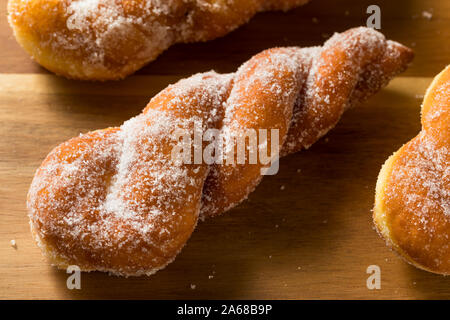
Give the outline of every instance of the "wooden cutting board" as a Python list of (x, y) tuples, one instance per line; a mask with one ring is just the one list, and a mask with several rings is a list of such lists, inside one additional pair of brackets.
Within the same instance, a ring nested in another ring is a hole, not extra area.
[[(66, 286), (67, 273), (48, 266), (31, 237), (25, 205), (26, 193), (35, 170), (46, 155), (54, 146), (82, 132), (94, 129), (118, 125), (141, 110), (152, 95), (178, 79), (173, 76), (135, 76), (121, 82), (97, 84), (68, 81), (52, 75), (36, 74), (1, 74), (0, 79), (0, 255), (0, 298), (174, 298), (241, 299), (279, 298), (296, 299), (313, 298), (450, 298), (450, 279), (418, 270), (404, 262), (386, 247), (373, 229), (371, 218), (376, 178), (380, 168), (387, 157), (420, 130), (420, 103), (431, 78), (410, 77), (398, 78), (364, 105), (347, 112), (337, 127), (309, 150), (281, 159), (278, 175), (266, 177), (247, 202), (223, 216), (200, 223), (192, 237), (174, 263), (150, 278), (119, 278), (100, 273), (81, 274), (81, 290), (68, 290)], [(366, 269), (371, 265), (378, 265), (381, 270), (381, 290), (368, 290)], [(14, 239), (18, 245), (16, 249), (9, 244)]]

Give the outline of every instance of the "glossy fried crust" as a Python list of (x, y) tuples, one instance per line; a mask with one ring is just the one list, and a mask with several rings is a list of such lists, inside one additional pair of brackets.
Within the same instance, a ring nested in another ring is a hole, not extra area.
[(124, 78), (152, 60), (174, 43), (204, 41), (210, 40), (224, 35), (246, 22), (257, 12), (271, 10), (287, 10), (305, 3), (309, 0), (201, 0), (169, 0), (165, 1), (143, 0), (8, 0), (8, 18), (17, 40), (28, 53), (39, 63), (52, 72), (70, 78), (88, 80), (111, 80)]
[[(383, 35), (373, 29), (357, 28), (333, 36), (323, 47), (307, 48), (275, 48), (264, 51), (243, 64), (234, 74), (220, 74), (209, 72), (195, 75), (168, 87), (153, 98), (140, 115), (127, 121), (120, 127), (94, 131), (72, 139), (55, 148), (46, 158), (36, 173), (28, 194), (28, 207), (32, 230), (38, 243), (54, 265), (63, 268), (70, 264), (77, 264), (83, 271), (98, 270), (126, 276), (152, 274), (172, 261), (184, 245), (195, 227), (200, 214), (204, 217), (218, 215), (235, 206), (245, 199), (261, 180), (264, 163), (244, 164), (176, 162), (172, 153), (178, 142), (177, 131), (192, 133), (195, 129), (204, 134), (209, 129), (218, 129), (220, 139), (231, 141), (246, 129), (278, 129), (280, 146), (283, 154), (288, 154), (308, 147), (333, 127), (347, 108), (368, 97), (388, 82), (394, 75), (404, 70), (412, 58), (412, 51), (398, 43), (386, 40)], [(269, 135), (267, 145), (271, 144)]]
[(378, 178), (374, 214), (375, 225), (388, 244), (396, 250), (410, 263), (419, 268), (432, 272), (445, 275), (450, 274), (450, 136), (450, 65), (436, 77), (428, 89), (422, 105), (422, 131), (414, 138), (402, 147), (389, 158), (383, 166)]

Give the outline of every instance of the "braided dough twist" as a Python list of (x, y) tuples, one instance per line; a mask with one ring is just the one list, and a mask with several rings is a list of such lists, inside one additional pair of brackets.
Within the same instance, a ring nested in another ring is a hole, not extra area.
[(195, 75), (168, 87), (152, 98), (141, 114), (125, 122), (121, 127), (104, 129), (81, 135), (58, 146), (49, 154), (35, 174), (28, 196), (28, 206), (32, 231), (38, 243), (54, 265), (63, 268), (70, 264), (77, 264), (83, 270), (99, 270), (121, 275), (150, 275), (170, 263), (187, 241), (195, 227), (200, 213), (204, 217), (220, 214), (243, 201), (261, 180), (261, 164), (222, 165), (192, 164), (175, 164), (171, 159), (171, 152), (176, 143), (173, 139), (174, 131), (181, 128), (189, 130), (194, 120), (201, 120), (203, 133), (209, 128), (219, 128), (222, 135), (231, 135), (243, 128), (260, 129), (278, 129), (283, 155), (307, 148), (335, 125), (346, 108), (366, 98), (386, 84), (392, 77), (406, 68), (413, 56), (411, 50), (395, 42), (385, 40), (383, 35), (371, 29), (357, 28), (333, 36), (323, 47), (303, 48), (294, 47), (269, 49), (255, 56), (241, 66), (234, 74), (220, 74), (209, 72)]
[(450, 65), (437, 76), (427, 90), (422, 106), (422, 129), (420, 133), (391, 156), (383, 166), (378, 177), (374, 213), (374, 222), (380, 234), (406, 261), (419, 268), (432, 272), (446, 275), (450, 274), (450, 125)]
[(257, 12), (273, 10), (287, 10), (305, 3), (309, 0), (9, 0), (8, 4), (9, 22), (19, 43), (37, 62), (52, 72), (70, 78), (86, 80), (112, 80), (126, 77), (154, 59), (173, 44), (211, 40), (226, 34), (248, 21)]

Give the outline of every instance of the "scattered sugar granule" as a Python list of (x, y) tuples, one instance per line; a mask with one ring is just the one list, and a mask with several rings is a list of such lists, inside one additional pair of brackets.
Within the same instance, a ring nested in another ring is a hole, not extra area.
[(323, 221), (323, 224), (327, 224), (328, 222), (327, 218), (326, 220)]
[(424, 97), (424, 95), (422, 94), (416, 94), (415, 97), (417, 99), (421, 99), (421, 101)]
[(214, 275), (210, 275), (209, 274), (208, 279), (210, 279), (210, 280), (214, 278)]
[(301, 270), (301, 266), (299, 266), (298, 265), (297, 270)]
[(327, 39), (331, 36), (327, 33), (323, 33), (321, 34), (322, 38)]
[(313, 23), (318, 24), (319, 20), (315, 17), (313, 17), (312, 20)]
[(15, 240), (14, 239), (10, 241), (10, 245), (15, 249), (17, 249), (17, 245)]
[(279, 225), (277, 224), (276, 223), (275, 228), (279, 228)]
[(194, 290), (196, 289), (196, 285), (195, 284), (191, 284), (190, 287), (193, 291)]
[(285, 185), (282, 185), (280, 188), (280, 190), (284, 190), (285, 189)]
[(344, 14), (346, 15), (344, 16), (349, 16), (350, 13), (349, 10), (346, 10)]
[(268, 255), (270, 256), (267, 258), (271, 259), (272, 257), (272, 255)]
[(301, 171), (301, 169), (297, 169), (297, 173), (300, 173)]
[(422, 17), (427, 18), (425, 19), (431, 20), (431, 19), (433, 15), (431, 12), (427, 11), (422, 11)]

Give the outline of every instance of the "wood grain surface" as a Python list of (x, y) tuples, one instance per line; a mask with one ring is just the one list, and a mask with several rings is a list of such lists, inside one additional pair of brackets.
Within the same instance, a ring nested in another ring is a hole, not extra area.
[[(380, 168), (386, 158), (420, 131), (420, 105), (426, 88), (434, 75), (450, 62), (450, 1), (350, 1), (314, 0), (306, 6), (287, 13), (270, 13), (258, 15), (248, 24), (225, 37), (208, 43), (175, 46), (135, 75), (121, 82), (93, 83), (70, 81), (52, 75), (31, 61), (15, 42), (5, 19), (6, 0), (1, 0), (0, 41), (0, 180), (0, 298), (47, 299), (98, 299), (102, 298), (177, 299), (319, 299), (326, 298), (349, 299), (411, 299), (450, 298), (450, 278), (421, 271), (407, 264), (387, 248), (373, 229), (371, 218), (376, 178)], [(82, 290), (68, 290), (66, 285), (67, 274), (48, 265), (31, 238), (25, 206), (26, 194), (35, 170), (46, 155), (54, 146), (82, 132), (117, 125), (141, 111), (151, 97), (170, 83), (193, 73), (213, 69), (223, 72), (232, 71), (253, 54), (266, 48), (279, 45), (317, 45), (334, 32), (365, 23), (367, 5), (377, 3), (382, 9), (382, 33), (414, 48), (417, 57), (410, 69), (362, 106), (348, 111), (334, 130), (308, 150), (282, 159), (279, 174), (267, 176), (248, 201), (223, 216), (201, 223), (175, 262), (152, 277), (126, 278), (111, 277), (101, 273), (81, 274)], [(370, 290), (366, 287), (367, 269), (371, 264), (381, 267), (381, 290)], [(423, 11), (432, 12), (432, 20), (422, 17)], [(14, 238), (17, 249), (9, 244)]]

